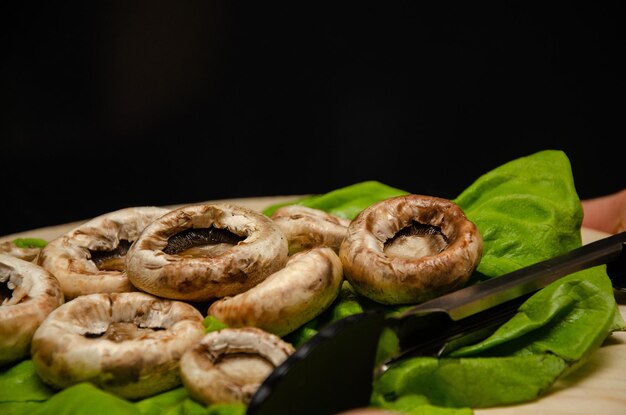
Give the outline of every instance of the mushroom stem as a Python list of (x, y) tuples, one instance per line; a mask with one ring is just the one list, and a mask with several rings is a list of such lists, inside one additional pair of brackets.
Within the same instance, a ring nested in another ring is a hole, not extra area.
[(289, 253), (293, 254), (300, 251), (318, 246), (329, 246), (337, 253), (342, 242), (345, 237), (350, 220), (332, 215), (322, 210), (299, 205), (289, 205), (277, 209), (271, 216), (272, 220), (276, 223), (283, 232), (287, 238), (289, 243)]
[(285, 267), (271, 275), (264, 281), (247, 291), (236, 296), (223, 298), (213, 303), (207, 313), (231, 327), (254, 326), (279, 336), (284, 336), (317, 316), (329, 307), (339, 294), (343, 277), (342, 266), (338, 256), (330, 247), (321, 246), (304, 251), (299, 252), (291, 256)]

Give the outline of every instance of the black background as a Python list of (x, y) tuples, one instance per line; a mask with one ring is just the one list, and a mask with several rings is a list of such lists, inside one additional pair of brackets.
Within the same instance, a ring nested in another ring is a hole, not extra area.
[(290, 3), (186, 2), (93, 2), (2, 6), (2, 111), (1, 118), (2, 190), (0, 235), (87, 218), (127, 206), (162, 205), (234, 197), (320, 193), (363, 180), (376, 180), (408, 191), (454, 198), (480, 175), (505, 162), (544, 149), (563, 149), (570, 159), (579, 196), (583, 199), (617, 191), (626, 186), (623, 152), (618, 147), (624, 140), (624, 41), (623, 8), (605, 3), (577, 7), (567, 4), (531, 8), (521, 1), (498, 6), (456, 6), (449, 3), (427, 8), (417, 2), (343, 3)]

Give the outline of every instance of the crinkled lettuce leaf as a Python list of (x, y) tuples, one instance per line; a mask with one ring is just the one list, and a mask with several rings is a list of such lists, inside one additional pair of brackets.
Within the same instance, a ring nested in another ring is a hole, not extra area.
[(603, 265), (572, 274), (538, 292), (520, 307), (517, 314), (487, 339), (477, 344), (461, 348), (451, 353), (452, 356), (495, 356), (549, 354), (557, 356), (570, 364), (585, 358), (603, 342), (609, 332), (614, 331), (615, 316), (622, 316), (616, 307), (611, 284), (606, 275), (606, 266)]
[(14, 245), (20, 248), (43, 248), (47, 245), (47, 241), (42, 239), (36, 238), (17, 238), (12, 241)]
[(526, 356), (515, 356), (496, 358), (438, 358), (428, 357), (408, 359), (395, 366), (377, 381), (372, 399), (372, 404), (390, 409), (394, 407), (396, 400), (406, 396), (422, 396), (432, 405), (448, 407), (486, 407), (498, 405), (504, 401), (508, 403), (518, 403), (534, 399), (549, 388), (554, 380), (566, 367), (562, 359), (548, 354)]
[[(396, 400), (406, 396), (423, 395), (429, 402), (442, 406), (478, 408), (519, 403), (536, 399), (546, 392), (559, 377), (581, 364), (597, 349), (612, 331), (624, 330), (624, 322), (617, 306), (605, 265), (572, 274), (553, 283), (530, 297), (520, 308), (517, 314), (488, 338), (476, 344), (463, 347), (440, 359), (426, 358), (410, 359), (388, 370), (376, 383), (372, 399), (373, 404), (391, 408)], [(581, 246), (580, 231), (582, 209), (574, 185), (568, 158), (561, 151), (547, 150), (508, 163), (482, 176), (455, 200), (478, 227), (484, 239), (484, 253), (477, 271), (482, 278), (493, 278)]]
[(516, 159), (498, 167), (480, 177), (454, 200), (463, 210), (468, 218), (476, 224), (483, 238), (483, 255), (478, 267), (478, 273), (488, 277), (495, 277), (552, 257), (581, 246), (581, 237), (580, 230), (583, 214), (582, 207), (575, 188), (574, 181), (569, 160), (563, 151), (546, 150)]
[(54, 391), (43, 383), (35, 371), (32, 361), (28, 359), (6, 368), (0, 372), (0, 403), (9, 402), (42, 402), (54, 395)]
[(181, 387), (134, 402), (116, 396), (104, 391), (89, 383), (84, 382), (74, 385), (56, 393), (40, 380), (35, 370), (31, 360), (26, 360), (2, 372), (0, 376), (0, 413), (4, 415), (56, 415), (60, 414), (69, 415), (114, 415), (245, 415), (246, 406), (242, 404), (223, 404), (206, 406), (192, 399), (185, 388)]
[(560, 376), (583, 363), (602, 343), (610, 332), (624, 328), (623, 320), (616, 306), (610, 282), (606, 276), (605, 267), (601, 266), (572, 274), (544, 288), (524, 303), (515, 316), (484, 341), (458, 349), (441, 359), (425, 358), (410, 359), (388, 370), (375, 385), (372, 401), (383, 407), (404, 395), (422, 394), (435, 404), (447, 406), (476, 408), (512, 404), (534, 400), (546, 392)]
[(392, 197), (409, 193), (407, 191), (395, 188), (376, 181), (371, 180), (358, 183), (351, 185), (320, 195), (316, 195), (308, 197), (295, 201), (272, 205), (262, 212), (269, 216), (277, 209), (282, 206), (296, 204), (318, 209), (323, 210), (336, 216), (352, 219), (365, 208), (377, 202)]

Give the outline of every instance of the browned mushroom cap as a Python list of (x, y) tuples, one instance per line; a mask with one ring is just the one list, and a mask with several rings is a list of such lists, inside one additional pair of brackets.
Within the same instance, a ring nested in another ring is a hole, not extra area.
[(36, 262), (37, 257), (40, 252), (42, 248), (38, 247), (19, 247), (12, 241), (5, 241), (0, 243), (0, 253), (5, 253), (26, 261), (32, 262)]
[(345, 218), (338, 217), (321, 210), (299, 205), (290, 205), (279, 208), (272, 214), (271, 219), (276, 223), (286, 236), (289, 243), (289, 252), (290, 254), (317, 246), (325, 245), (330, 247), (337, 252), (346, 234), (350, 220)]
[(273, 274), (256, 286), (245, 292), (233, 297), (225, 297), (213, 303), (207, 313), (230, 327), (254, 326), (279, 336), (284, 336), (317, 316), (329, 307), (339, 294), (343, 277), (342, 265), (336, 253), (331, 248), (323, 246), (302, 251), (291, 256), (285, 267)]
[(243, 207), (225, 203), (184, 206), (163, 216), (149, 225), (130, 249), (127, 256), (128, 275), (132, 283), (141, 290), (163, 297), (183, 300), (202, 301), (239, 293), (251, 288), (285, 265), (288, 253), (287, 240), (278, 227), (266, 216), (259, 212)]
[(11, 255), (0, 253), (0, 366), (10, 362), (16, 361), (29, 355), (31, 340), (35, 331), (50, 312), (62, 304), (64, 300), (59, 283), (51, 274), (36, 264), (17, 258)]
[(478, 264), (482, 254), (482, 238), (476, 226), (468, 220), (458, 205), (447, 199), (413, 194), (391, 198), (375, 204), (365, 209), (352, 221), (340, 250), (340, 255), (346, 278), (360, 294), (383, 304), (397, 304), (418, 303), (450, 291), (465, 283)]
[(145, 293), (133, 292), (131, 293), (93, 294), (77, 297), (54, 310), (36, 331), (32, 341), (31, 354), (36, 371), (44, 382), (56, 388), (65, 388), (80, 382), (90, 382), (107, 391), (129, 399), (142, 398), (180, 385), (179, 362), (183, 353), (203, 336), (202, 314), (191, 305), (181, 302), (161, 299)]
[(183, 384), (193, 398), (206, 404), (242, 402), (247, 404), (265, 378), (294, 351), (293, 346), (276, 336), (253, 327), (245, 328), (228, 328), (208, 333), (194, 346), (183, 355), (180, 362), (180, 371)]
[(129, 247), (148, 224), (169, 211), (169, 209), (154, 207), (130, 207), (111, 212), (94, 218), (48, 243), (40, 253), (38, 263), (50, 272), (59, 280), (66, 299), (71, 299), (83, 294), (136, 291), (126, 276), (124, 257)]

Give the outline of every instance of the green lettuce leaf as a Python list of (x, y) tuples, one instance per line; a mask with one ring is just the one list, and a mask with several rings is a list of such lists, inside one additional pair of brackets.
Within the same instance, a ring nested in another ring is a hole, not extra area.
[(141, 415), (245, 415), (246, 406), (242, 404), (218, 404), (207, 406), (199, 403), (191, 398), (184, 387), (182, 387), (144, 399), (136, 403), (136, 407)]
[(483, 238), (483, 255), (478, 267), (478, 273), (488, 277), (498, 276), (555, 256), (580, 246), (581, 242), (580, 230), (583, 212), (575, 187), (569, 160), (563, 151), (545, 150), (534, 154), (511, 161), (481, 176), (454, 200), (463, 210), (468, 218), (476, 224)]
[[(548, 390), (560, 376), (583, 363), (613, 330), (624, 330), (624, 323), (617, 307), (605, 265), (569, 275), (553, 283), (528, 299), (515, 316), (484, 341), (461, 348), (441, 359), (423, 358), (410, 359), (389, 369), (376, 383), (372, 399), (373, 404), (385, 407), (404, 396), (422, 395), (436, 405), (474, 408), (513, 404), (536, 399)], [(484, 239), (484, 253), (477, 271), (481, 278), (493, 278), (581, 246), (580, 230), (582, 208), (574, 187), (569, 161), (561, 151), (547, 150), (508, 163), (482, 176), (455, 200), (478, 227)]]
[(227, 325), (223, 323), (214, 317), (215, 316), (207, 315), (203, 320), (203, 325), (205, 329), (205, 333), (208, 333), (213, 331), (217, 331), (227, 327)]
[(519, 312), (487, 339), (479, 343), (453, 351), (449, 356), (441, 359), (419, 358), (410, 359), (388, 370), (376, 384), (373, 401), (379, 403), (394, 400), (405, 395), (424, 394), (432, 403), (448, 406), (466, 406), (475, 408), (518, 403), (532, 400), (541, 396), (560, 376), (585, 362), (589, 355), (599, 347), (608, 334), (617, 328), (624, 329), (624, 325), (613, 298), (610, 283), (602, 266), (572, 274), (538, 292), (520, 307)]
[(477, 344), (459, 349), (451, 353), (452, 356), (492, 356), (523, 355), (549, 353), (559, 357), (570, 364), (585, 358), (601, 344), (614, 327), (615, 312), (620, 315), (616, 308), (610, 281), (606, 276), (606, 266), (599, 266), (572, 274), (538, 292), (521, 306), (517, 314), (487, 339)]
[(499, 405), (505, 402), (511, 404), (534, 400), (551, 386), (554, 380), (567, 366), (561, 358), (547, 354), (527, 356), (517, 356), (497, 358), (435, 358), (429, 357), (408, 359), (396, 365), (383, 375), (376, 383), (372, 398), (372, 404), (382, 407), (393, 407), (393, 403), (400, 398), (406, 396), (423, 395), (432, 405), (448, 407), (486, 407)]
[(38, 415), (56, 415), (60, 414), (69, 415), (82, 415), (86, 414), (95, 415), (108, 415), (112, 414), (121, 415), (138, 415), (139, 412), (133, 403), (108, 393), (87, 382), (74, 385), (65, 389), (54, 395), (49, 399), (38, 407), (35, 413)]
[(184, 387), (180, 387), (173, 390), (162, 393), (149, 398), (144, 399), (136, 403), (137, 410), (143, 415), (176, 414), (180, 412), (179, 409), (183, 402), (189, 398), (187, 391)]
[(282, 206), (296, 204), (318, 209), (323, 210), (336, 216), (352, 219), (365, 208), (376, 202), (392, 197), (407, 194), (408, 192), (384, 184), (377, 181), (365, 181), (338, 189), (325, 194), (308, 197), (295, 201), (270, 206), (262, 212), (269, 216), (277, 209)]
[(408, 415), (471, 415), (474, 411), (470, 408), (464, 407), (460, 408), (439, 406), (431, 404), (423, 395), (418, 395), (406, 394), (393, 401), (387, 401), (383, 400), (375, 402), (377, 407), (386, 409)]
[(20, 248), (42, 248), (46, 246), (47, 245), (47, 241), (42, 239), (36, 238), (17, 238), (12, 241), (14, 245)]
[(29, 359), (20, 362), (10, 367), (6, 368), (0, 372), (0, 403), (15, 402), (40, 402), (49, 399), (55, 392), (43, 383), (38, 375), (35, 371), (32, 361)]

